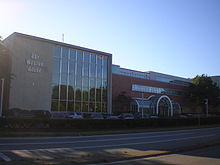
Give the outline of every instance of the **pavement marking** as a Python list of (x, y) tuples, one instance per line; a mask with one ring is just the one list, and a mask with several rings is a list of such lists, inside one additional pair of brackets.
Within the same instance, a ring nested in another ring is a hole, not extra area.
[(25, 140), (29, 139), (31, 140), (38, 139), (36, 140), (43, 139), (65, 139), (65, 138), (69, 139), (82, 138), (99, 137), (104, 137), (125, 136), (140, 135), (144, 134), (142, 135), (161, 134), (166, 134), (182, 132), (193, 132), (201, 130), (207, 131), (205, 130), (220, 129), (220, 127), (215, 127), (213, 128), (195, 128), (191, 129), (177, 130), (164, 131), (152, 132), (135, 133), (116, 134), (99, 135), (80, 136), (60, 136), (44, 137), (0, 137), (0, 140)]
[(7, 156), (4, 154), (0, 152), (0, 158), (4, 159), (3, 160), (8, 162), (12, 160)]
[(135, 145), (146, 144), (160, 143), (167, 142), (178, 141), (192, 139), (203, 138), (207, 137), (216, 136), (216, 134), (212, 134), (208, 135), (197, 136), (182, 138), (178, 138), (167, 140), (159, 140), (148, 142), (150, 141), (146, 142), (143, 142), (129, 143), (108, 145), (104, 145), (90, 146), (78, 147), (62, 148), (56, 148), (40, 149), (33, 149), (29, 150), (19, 149), (1, 150), (0, 151), (1, 152), (18, 151), (41, 151), (50, 150), (54, 150), (59, 149), (57, 150), (64, 149), (76, 149), (74, 150), (81, 149), (89, 149), (110, 147), (127, 146)]
[[(160, 137), (164, 137), (175, 136), (173, 135), (174, 134), (171, 134), (167, 135), (162, 135), (148, 136), (136, 137), (138, 136), (134, 137), (123, 137), (119, 138), (105, 139), (88, 140), (72, 141), (62, 141), (46, 142), (34, 142), (18, 143), (0, 143), (0, 146), (10, 146), (14, 145), (18, 146), (25, 145), (39, 145), (56, 144), (69, 144), (80, 143), (97, 142), (111, 141), (128, 140), (145, 139)], [(181, 135), (186, 135), (195, 134), (193, 133), (179, 133), (178, 135), (174, 135), (176, 136)]]

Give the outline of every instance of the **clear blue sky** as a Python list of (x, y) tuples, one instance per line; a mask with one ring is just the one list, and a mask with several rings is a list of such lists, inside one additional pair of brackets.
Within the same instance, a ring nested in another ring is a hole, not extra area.
[(212, 75), (220, 75), (220, 0), (0, 0), (0, 34), (4, 39), (14, 31), (59, 41), (62, 41), (62, 32), (65, 36), (65, 42), (76, 45), (111, 53), (113, 54), (113, 63), (128, 68), (143, 71), (155, 71), (168, 74), (190, 78), (203, 74)]

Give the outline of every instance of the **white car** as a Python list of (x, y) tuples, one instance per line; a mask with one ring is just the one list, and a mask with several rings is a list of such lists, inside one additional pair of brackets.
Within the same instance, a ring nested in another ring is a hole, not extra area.
[(69, 113), (67, 116), (67, 118), (78, 119), (83, 119), (83, 117), (81, 113), (73, 112), (74, 113)]

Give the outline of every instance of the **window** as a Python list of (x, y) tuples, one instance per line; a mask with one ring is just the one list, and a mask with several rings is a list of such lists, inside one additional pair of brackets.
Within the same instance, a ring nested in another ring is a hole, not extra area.
[(177, 95), (181, 96), (185, 94), (184, 91), (177, 90), (171, 89), (162, 88), (147, 86), (133, 84), (132, 87), (132, 91), (144, 92), (153, 93), (162, 94), (173, 95)]
[(54, 73), (59, 73), (60, 71), (60, 58), (55, 57), (53, 60), (53, 69)]
[(108, 57), (103, 55), (96, 54), (80, 50), (64, 47), (54, 46), (53, 57), (53, 67), (51, 87), (52, 89), (52, 97), (51, 109), (52, 111), (89, 112), (107, 112), (106, 103), (107, 103), (108, 69)]

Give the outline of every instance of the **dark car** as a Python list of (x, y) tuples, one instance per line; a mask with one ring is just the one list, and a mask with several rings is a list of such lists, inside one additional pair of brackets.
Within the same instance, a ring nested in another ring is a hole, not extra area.
[(123, 114), (119, 115), (119, 118), (124, 119), (134, 119), (134, 115), (131, 113), (121, 113)]

